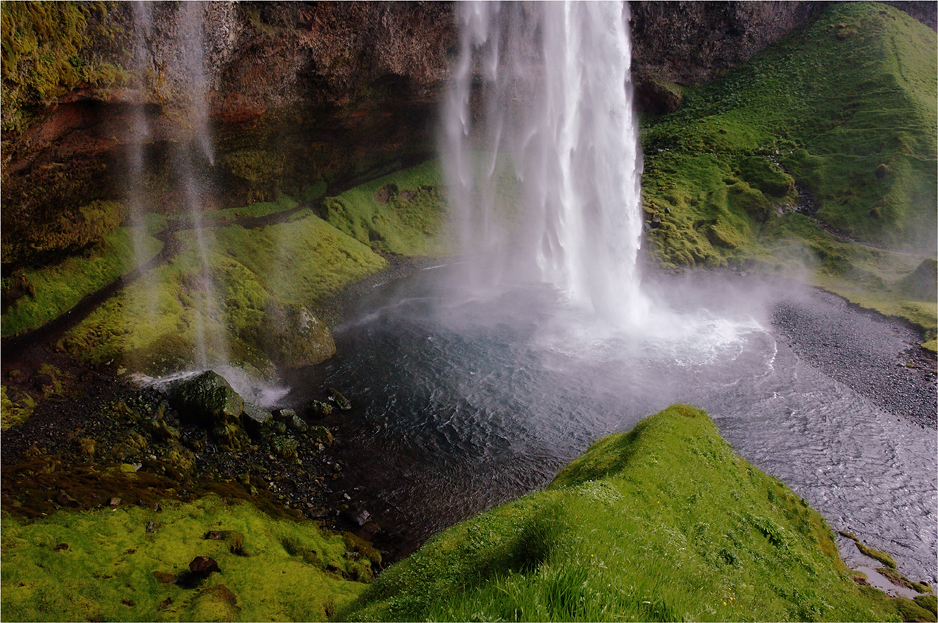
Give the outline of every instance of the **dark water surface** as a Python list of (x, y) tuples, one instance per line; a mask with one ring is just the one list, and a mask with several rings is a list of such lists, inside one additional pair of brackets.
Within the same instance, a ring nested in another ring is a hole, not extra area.
[[(706, 409), (734, 450), (763, 470), (779, 478), (822, 513), (835, 529), (850, 531), (871, 547), (889, 552), (911, 579), (935, 582), (938, 509), (934, 373), (904, 366), (915, 333), (852, 309), (835, 297), (789, 286), (772, 288), (744, 279), (673, 284), (650, 291), (656, 310), (648, 326), (625, 331), (565, 307), (552, 290), (537, 286), (509, 286), (498, 292), (471, 293), (450, 284), (460, 281), (455, 267), (439, 267), (374, 289), (335, 333), (339, 354), (326, 365), (312, 368), (292, 379), (290, 401), (300, 404), (327, 386), (338, 386), (357, 406), (342, 415), (342, 457), (357, 499), (380, 521), (398, 526), (402, 538), (414, 545), (463, 518), (548, 484), (556, 472), (601, 436), (630, 429), (640, 419), (678, 401)], [(847, 563), (862, 564), (865, 559), (841, 542)]]

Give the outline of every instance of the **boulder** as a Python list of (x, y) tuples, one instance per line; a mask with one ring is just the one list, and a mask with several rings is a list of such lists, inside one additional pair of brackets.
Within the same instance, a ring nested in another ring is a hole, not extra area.
[(241, 416), (241, 420), (245, 428), (250, 434), (258, 434), (264, 426), (270, 422), (273, 416), (271, 412), (252, 403), (245, 402)]
[(181, 418), (211, 429), (228, 424), (237, 424), (244, 409), (244, 401), (223, 377), (210, 369), (200, 374), (173, 382), (166, 388), (171, 405), (178, 410)]
[(304, 306), (297, 304), (272, 302), (266, 307), (264, 320), (260, 328), (259, 343), (268, 357), (280, 367), (293, 368), (320, 363), (335, 354), (335, 343), (327, 326), (318, 319)]

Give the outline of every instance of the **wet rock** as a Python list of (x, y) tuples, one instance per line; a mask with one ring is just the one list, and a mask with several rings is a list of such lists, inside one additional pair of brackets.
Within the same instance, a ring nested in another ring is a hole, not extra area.
[(252, 403), (245, 402), (241, 416), (241, 420), (245, 429), (252, 434), (258, 434), (273, 416), (272, 413)]
[(347, 518), (360, 527), (364, 526), (371, 516), (369, 511), (352, 504), (345, 513)]
[(270, 438), (269, 442), (271, 450), (277, 455), (284, 459), (297, 458), (297, 453), (298, 443), (296, 439), (292, 437), (283, 435), (275, 435)]
[(259, 343), (269, 358), (281, 367), (291, 368), (320, 363), (335, 354), (335, 343), (327, 326), (318, 319), (305, 306), (288, 303), (271, 303), (265, 311), (265, 320), (261, 325)]
[(329, 400), (334, 402), (342, 410), (350, 410), (352, 407), (351, 402), (340, 392), (335, 388), (329, 388)]
[(219, 449), (226, 451), (237, 451), (250, 446), (250, 439), (239, 426), (230, 423), (214, 427), (211, 431), (212, 436)]
[(330, 431), (325, 426), (309, 426), (307, 432), (307, 439), (316, 444), (331, 445), (334, 439)]
[(307, 409), (310, 416), (315, 417), (324, 417), (332, 414), (334, 408), (331, 404), (317, 400), (313, 400), (307, 405)]
[(209, 370), (198, 375), (176, 381), (167, 387), (167, 392), (171, 405), (178, 410), (181, 418), (211, 429), (228, 424), (237, 424), (244, 409), (244, 400), (234, 391), (226, 380), (214, 371)]
[(284, 424), (288, 429), (302, 433), (306, 432), (308, 428), (307, 424), (291, 409), (280, 409), (273, 415), (276, 419)]
[(145, 418), (143, 424), (143, 428), (155, 439), (161, 442), (173, 441), (180, 439), (180, 432), (174, 427), (166, 423), (165, 421), (152, 418)]
[(197, 577), (204, 578), (208, 577), (211, 573), (220, 572), (219, 566), (215, 560), (209, 557), (202, 556), (198, 556), (190, 562), (189, 567), (192, 574)]

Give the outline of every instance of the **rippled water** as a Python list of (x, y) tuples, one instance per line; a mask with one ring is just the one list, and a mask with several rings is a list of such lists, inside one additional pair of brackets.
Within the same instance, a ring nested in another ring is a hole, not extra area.
[[(325, 385), (340, 386), (358, 407), (344, 416), (345, 457), (360, 497), (377, 516), (390, 516), (417, 542), (463, 518), (548, 483), (559, 468), (604, 435), (630, 429), (638, 420), (678, 401), (706, 409), (737, 452), (763, 470), (781, 479), (823, 514), (835, 529), (851, 531), (870, 546), (890, 552), (908, 577), (935, 581), (938, 502), (935, 432), (886, 411), (799, 357), (773, 330), (770, 312), (775, 303), (764, 289), (715, 287), (669, 296), (657, 323), (638, 332), (621, 331), (563, 308), (556, 292), (542, 287), (513, 286), (498, 293), (441, 295), (436, 277), (450, 269), (444, 268), (377, 290), (355, 318), (335, 331), (340, 354), (329, 365), (311, 369), (295, 386), (292, 399), (299, 402)], [(849, 308), (836, 312), (849, 321)], [(843, 547), (848, 563), (855, 553)]]

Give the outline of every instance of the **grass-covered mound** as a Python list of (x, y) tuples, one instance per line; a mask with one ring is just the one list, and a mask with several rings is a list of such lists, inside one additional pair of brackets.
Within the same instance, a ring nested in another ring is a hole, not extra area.
[(382, 573), (366, 595), (340, 616), (357, 620), (898, 620), (894, 603), (869, 588), (858, 586), (840, 559), (830, 529), (819, 514), (777, 480), (764, 474), (733, 453), (705, 413), (685, 406), (674, 406), (639, 423), (631, 432), (604, 438), (562, 471), (548, 488), (461, 523), (434, 538), (415, 554)]
[[(277, 201), (202, 214), (201, 241), (187, 215), (150, 220), (149, 235), (160, 235), (173, 246), (169, 262), (147, 272), (141, 278), (104, 303), (60, 341), (61, 348), (80, 359), (94, 363), (122, 360), (130, 370), (159, 374), (192, 365), (201, 340), (209, 360), (220, 358), (266, 370), (272, 365), (303, 365), (300, 361), (271, 352), (271, 345), (295, 341), (289, 331), (268, 335), (270, 325), (301, 321), (336, 292), (388, 266), (378, 252), (406, 255), (439, 254), (449, 250), (444, 231), (444, 207), (439, 168), (434, 161), (382, 177), (321, 202), (321, 208), (300, 206), (296, 200), (283, 194)], [(83, 298), (135, 267), (130, 229), (119, 228), (101, 242), (59, 262), (17, 273), (4, 288), (24, 292), (4, 310), (2, 328), (4, 337), (35, 329), (63, 314)], [(326, 189), (322, 183), (304, 191), (304, 200), (319, 198)], [(147, 259), (160, 251), (160, 242), (154, 237), (147, 238)], [(214, 304), (205, 295), (206, 287), (214, 293)], [(204, 269), (203, 254), (207, 254), (208, 271)]]
[[(885, 297), (921, 302), (929, 299), (904, 291), (900, 283), (925, 257), (934, 257), (936, 245), (936, 135), (936, 75), (936, 33), (893, 7), (872, 3), (840, 3), (820, 8), (807, 23), (778, 43), (710, 85), (687, 91), (678, 111), (646, 122), (641, 134), (645, 159), (643, 199), (652, 251), (665, 267), (743, 265), (788, 269), (802, 266), (823, 277), (823, 287), (848, 286), (839, 292), (860, 303), (880, 309), (867, 295), (887, 290)], [(854, 238), (876, 246), (920, 253), (910, 265), (889, 252), (878, 258), (866, 248), (837, 238), (797, 212), (812, 216)], [(934, 304), (925, 306), (934, 326)]]
[[(246, 503), (228, 504), (215, 496), (190, 503), (164, 502), (162, 510), (121, 504), (119, 508), (80, 512), (60, 512), (30, 523), (4, 515), (2, 537), (2, 607), (5, 620), (212, 620), (324, 620), (359, 595), (371, 578), (371, 562), (380, 562), (379, 554), (351, 536), (323, 534), (313, 523), (273, 519)], [(190, 573), (189, 564), (198, 556), (214, 558), (220, 570), (201, 580)]]

